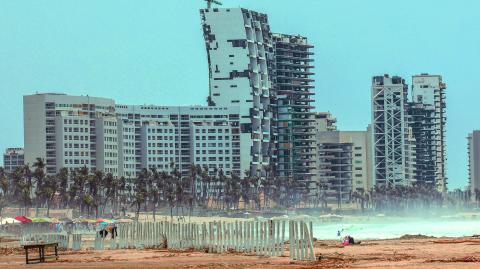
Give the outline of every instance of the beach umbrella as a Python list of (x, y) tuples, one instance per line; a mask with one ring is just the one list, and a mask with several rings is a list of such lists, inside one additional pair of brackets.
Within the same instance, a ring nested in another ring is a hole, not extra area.
[(25, 216), (18, 216), (14, 218), (16, 219), (15, 220), (19, 221), (23, 223), (29, 223), (33, 221)]
[(40, 217), (36, 218), (32, 218), (31, 221), (35, 223), (49, 223), (50, 221), (50, 219), (45, 217)]

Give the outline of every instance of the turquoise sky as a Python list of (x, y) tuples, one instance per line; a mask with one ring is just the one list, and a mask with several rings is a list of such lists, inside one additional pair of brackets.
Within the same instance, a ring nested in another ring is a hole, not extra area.
[[(208, 71), (198, 9), (204, 6), (203, 0), (151, 0), (147, 1), (115, 0), (0, 0), (0, 118), (3, 127), (0, 132), (0, 149), (23, 145), (22, 95), (38, 92), (62, 92), (70, 94), (110, 97), (119, 103), (175, 105), (192, 104), (204, 104), (208, 91)], [(410, 82), (410, 75), (426, 72), (443, 75), (447, 85), (447, 132), (449, 188), (463, 187), (468, 181), (466, 142), (467, 133), (479, 127), (480, 97), (478, 82), (480, 57), (480, 1), (472, 0), (294, 0), (224, 0), (224, 6), (249, 8), (268, 14), (272, 30), (277, 32), (306, 35), (315, 46), (316, 110), (330, 111), (337, 116), (340, 128), (344, 130), (363, 130), (370, 121), (370, 76), (387, 73), (403, 76)]]

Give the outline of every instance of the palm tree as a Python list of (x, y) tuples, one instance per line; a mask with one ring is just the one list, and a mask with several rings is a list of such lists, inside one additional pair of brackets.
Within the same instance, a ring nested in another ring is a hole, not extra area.
[(2, 192), (3, 196), (4, 197), (6, 198), (8, 194), (9, 190), (9, 186), (10, 186), (9, 180), (5, 171), (3, 167), (0, 167), (0, 188)]
[[(25, 180), (25, 185), (23, 191), (22, 195), (21, 193), (22, 199), (24, 201), (28, 200), (28, 205), (29, 203), (30, 205), (32, 201), (33, 187), (33, 175), (31, 170), (28, 164), (23, 166), (23, 176)], [(25, 214), (27, 214), (27, 208), (25, 208)], [(28, 199), (26, 197), (28, 194)], [(28, 189), (25, 188), (29, 187), (28, 188)]]
[(170, 210), (171, 220), (173, 220), (173, 209), (175, 205), (175, 186), (174, 181), (171, 175), (166, 173), (162, 173), (165, 177), (164, 184), (164, 198), (168, 203)]
[(156, 211), (158, 204), (160, 200), (160, 195), (161, 179), (160, 175), (156, 169), (157, 168), (152, 168), (151, 171), (149, 179), (148, 194), (149, 200), (151, 201), (152, 207), (152, 212), (153, 220), (156, 221)]
[(247, 209), (247, 205), (250, 205), (250, 201), (252, 200), (251, 195), (251, 190), (250, 175), (249, 171), (245, 171), (245, 176), (241, 179), (240, 186), (241, 192), (241, 196), (244, 201), (245, 205), (245, 212)]
[(90, 216), (90, 214), (92, 206), (94, 206), (95, 202), (93, 196), (89, 194), (85, 194), (87, 195), (83, 195), (82, 205), (86, 205), (85, 206), (87, 210), (87, 215)]
[(0, 217), (2, 214), (3, 209), (6, 205), (7, 207), (8, 202), (7, 200), (8, 198), (9, 182), (5, 171), (3, 167), (0, 167), (0, 187), (1, 191), (0, 196)]
[[(116, 197), (117, 196), (120, 198), (118, 199), (119, 200), (115, 199), (115, 203), (117, 204), (117, 200), (119, 202), (123, 213), (122, 217), (123, 216), (124, 218), (126, 214), (127, 196), (126, 194), (127, 190), (127, 180), (125, 177), (121, 177), (118, 181), (118, 185)], [(115, 213), (117, 210), (118, 204), (115, 209)]]
[(138, 222), (141, 206), (145, 204), (147, 200), (147, 196), (148, 196), (146, 183), (148, 176), (148, 170), (146, 169), (142, 169), (137, 178), (134, 179), (134, 192), (132, 198), (132, 205), (136, 205), (136, 219)]
[(69, 172), (67, 168), (61, 168), (58, 174), (57, 175), (59, 195), (60, 199), (63, 203), (63, 207), (65, 207), (68, 205), (68, 201), (70, 200), (68, 189)]
[(29, 205), (31, 201), (31, 180), (28, 179), (26, 173), (28, 173), (27, 168), (29, 172), (28, 166), (23, 166), (21, 167), (17, 167), (15, 171), (13, 173), (12, 177), (14, 189), (14, 197), (20, 198), (18, 199), (23, 202), (24, 208), (24, 215), (27, 215), (28, 204)]
[(271, 164), (262, 166), (262, 170), (263, 170), (265, 175), (261, 180), (261, 186), (263, 190), (264, 196), (264, 207), (268, 207), (269, 205), (269, 200), (273, 198), (273, 196), (275, 185), (275, 179), (273, 166), (274, 165)]
[(105, 209), (109, 201), (110, 201), (110, 208), (113, 212), (113, 204), (115, 200), (115, 196), (117, 180), (115, 179), (111, 173), (107, 173), (103, 178), (103, 181), (101, 185), (102, 188), (100, 192), (99, 192), (102, 198), (103, 196), (103, 200), (101, 204), (101, 208), (100, 212), (103, 214), (101, 215), (105, 214)]
[(102, 203), (100, 193), (100, 191), (104, 185), (104, 174), (103, 172), (99, 170), (95, 170), (93, 174), (88, 175), (87, 180), (87, 192), (90, 197), (92, 197), (93, 201), (90, 201), (90, 198), (83, 201), (87, 201), (89, 207), (93, 207), (95, 211), (95, 217), (98, 218), (99, 214), (99, 204)]
[(220, 168), (217, 172), (217, 174), (215, 186), (216, 199), (217, 203), (217, 209), (219, 205), (220, 207), (221, 205), (221, 209), (224, 209), (224, 207), (225, 193), (223, 192), (224, 186), (226, 183), (226, 177), (223, 170), (221, 169)]
[(202, 170), (200, 166), (199, 165), (191, 164), (190, 168), (189, 183), (190, 188), (189, 191), (190, 195), (188, 200), (189, 210), (190, 211), (189, 216), (191, 216), (193, 211), (193, 207), (197, 205), (198, 204), (197, 189), (197, 183), (199, 174), (201, 174)]
[(71, 176), (69, 177), (72, 179), (72, 183), (68, 190), (68, 196), (67, 194), (68, 199), (66, 202), (69, 204), (70, 208), (75, 208), (76, 205), (75, 205), (77, 198), (78, 192), (83, 192), (83, 190), (80, 190), (80, 182), (79, 184), (80, 178), (76, 170), (72, 170), (70, 173)]
[(89, 169), (85, 166), (81, 168), (80, 168), (76, 174), (75, 173), (76, 177), (74, 180), (76, 180), (76, 185), (77, 193), (78, 197), (76, 197), (77, 203), (77, 205), (80, 205), (80, 210), (83, 214), (84, 210), (84, 205), (88, 205), (87, 206), (89, 212), (91, 204), (93, 201), (93, 197), (86, 198), (86, 195), (87, 196), (85, 187), (88, 182), (90, 176)]
[(208, 199), (208, 190), (211, 180), (211, 176), (210, 178), (208, 166), (205, 165), (201, 171), (200, 173), (201, 187), (201, 193), (202, 203), (205, 208), (207, 207)]
[(43, 182), (41, 190), (40, 189), (41, 196), (45, 198), (47, 206), (47, 217), (49, 217), (50, 206), (53, 199), (57, 190), (59, 185), (56, 177), (52, 176), (46, 176), (44, 182)]
[(36, 161), (32, 164), (35, 169), (33, 173), (33, 177), (36, 179), (35, 196), (36, 203), (35, 204), (35, 215), (38, 216), (39, 210), (39, 206), (43, 204), (43, 198), (44, 198), (41, 194), (41, 189), (43, 188), (43, 184), (45, 177), (45, 173), (44, 168), (45, 170), (45, 164), (42, 158), (36, 158)]

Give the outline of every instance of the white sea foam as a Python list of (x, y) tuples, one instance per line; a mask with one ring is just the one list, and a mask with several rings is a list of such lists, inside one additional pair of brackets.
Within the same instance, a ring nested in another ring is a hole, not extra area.
[(365, 221), (344, 221), (332, 223), (314, 223), (313, 228), (315, 237), (321, 240), (339, 239), (337, 232), (343, 229), (341, 236), (349, 235), (357, 239), (388, 239), (397, 238), (403, 235), (408, 234), (416, 235), (419, 234), (438, 237), (452, 237), (471, 236), (476, 234), (480, 234), (480, 220), (454, 220), (434, 219), (430, 220), (416, 219), (403, 219), (399, 218), (386, 220), (380, 219), (376, 219)]

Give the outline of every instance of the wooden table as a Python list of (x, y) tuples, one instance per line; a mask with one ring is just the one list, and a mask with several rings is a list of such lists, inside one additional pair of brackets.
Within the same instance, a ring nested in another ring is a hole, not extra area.
[[(47, 243), (43, 244), (39, 244), (25, 245), (23, 246), (25, 250), (26, 260), (26, 264), (28, 264), (33, 261), (35, 261), (39, 263), (45, 262), (45, 258), (54, 258), (58, 261), (58, 243)], [(28, 254), (29, 249), (38, 249), (39, 253), (39, 257), (37, 258), (30, 258), (29, 260), (29, 252)], [(54, 247), (54, 254), (46, 255), (45, 254), (45, 249), (48, 247)]]

